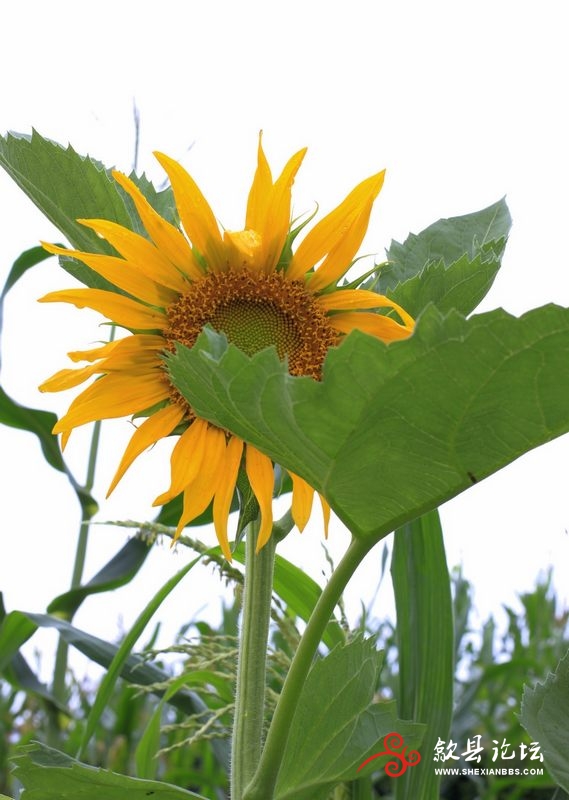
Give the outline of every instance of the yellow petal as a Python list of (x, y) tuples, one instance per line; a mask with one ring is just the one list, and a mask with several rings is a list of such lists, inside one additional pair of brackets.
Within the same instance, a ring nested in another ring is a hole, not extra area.
[(102, 236), (135, 268), (141, 271), (145, 276), (179, 294), (187, 288), (187, 283), (180, 271), (157, 249), (155, 245), (143, 236), (111, 221), (98, 219), (79, 219), (78, 222), (92, 229)]
[(165, 504), (182, 492), (197, 476), (202, 466), (202, 462), (207, 458), (208, 430), (209, 425), (205, 420), (196, 419), (181, 435), (171, 454), (171, 484), (169, 489), (154, 500), (153, 506)]
[(202, 271), (187, 241), (181, 231), (158, 214), (135, 184), (126, 175), (113, 170), (113, 177), (130, 196), (134, 203), (144, 227), (158, 248), (168, 259), (174, 265), (184, 274), (188, 275), (191, 279), (196, 280), (204, 276)]
[(59, 371), (45, 381), (38, 387), (40, 392), (56, 392), (66, 390), (79, 385), (95, 374), (99, 373), (99, 364), (89, 366), (78, 369), (64, 369)]
[(228, 518), (233, 497), (244, 446), (243, 441), (232, 435), (227, 445), (224, 456), (224, 462), (221, 466), (220, 471), (224, 476), (219, 485), (215, 495), (213, 507), (213, 521), (218, 541), (224, 554), (228, 561), (232, 561), (232, 555), (230, 550), (227, 530)]
[(168, 398), (169, 394), (168, 385), (160, 373), (156, 371), (152, 374), (142, 374), (137, 376), (118, 374), (110, 374), (102, 377), (84, 391), (72, 402), (68, 411), (55, 425), (53, 432), (60, 433), (87, 423), (108, 418), (115, 418), (131, 415), (145, 410)]
[(183, 418), (184, 412), (180, 405), (169, 404), (151, 415), (136, 429), (128, 444), (107, 493), (108, 498), (129, 467), (141, 453), (161, 439), (171, 434)]
[(155, 306), (165, 306), (174, 301), (178, 295), (171, 290), (159, 285), (153, 280), (148, 277), (138, 268), (121, 258), (106, 255), (85, 253), (43, 243), (43, 247), (51, 253), (75, 258), (81, 261), (115, 286), (136, 298)]
[(369, 290), (359, 289), (349, 289), (345, 290), (336, 290), (320, 296), (316, 299), (316, 303), (325, 311), (359, 309), (386, 308), (394, 309), (399, 314), (405, 325), (411, 329), (414, 327), (414, 320), (401, 306), (385, 296)]
[(148, 350), (160, 351), (164, 349), (164, 338), (158, 335), (148, 334), (134, 334), (121, 339), (106, 343), (98, 347), (83, 351), (72, 351), (67, 354), (70, 359), (75, 362), (84, 361), (94, 361), (108, 357), (117, 349), (123, 353), (128, 351), (136, 355), (141, 354)]
[(262, 262), (262, 241), (260, 236), (254, 230), (235, 231), (225, 231), (223, 239), (226, 246), (228, 264), (232, 270), (247, 269), (254, 271), (259, 269)]
[[(67, 354), (70, 359), (75, 362), (84, 361), (92, 362), (105, 357), (111, 353), (123, 339), (103, 343), (97, 347), (82, 351), (71, 351)], [(162, 337), (154, 337), (156, 338), (163, 342)]]
[(184, 491), (182, 514), (176, 530), (174, 541), (179, 537), (184, 527), (206, 510), (220, 485), (226, 478), (222, 468), (226, 445), (224, 432), (217, 428), (210, 426), (207, 432), (206, 454), (200, 470), (195, 479)]
[(369, 222), (373, 201), (370, 201), (361, 214), (355, 216), (345, 230), (344, 235), (331, 250), (314, 274), (310, 276), (309, 287), (312, 292), (317, 292), (337, 282), (349, 269), (365, 235)]
[(159, 152), (155, 152), (155, 156), (168, 175), (175, 196), (177, 208), (184, 228), (191, 242), (206, 259), (209, 268), (215, 272), (226, 270), (226, 256), (220, 231), (211, 208), (195, 182), (182, 166), (178, 162)]
[(116, 324), (127, 329), (140, 330), (162, 330), (168, 325), (166, 316), (158, 311), (121, 295), (105, 290), (85, 288), (58, 291), (50, 293), (39, 299), (39, 302), (65, 302), (73, 304), (78, 308), (90, 308), (102, 314)]
[[(90, 366), (77, 369), (65, 369), (60, 371), (47, 380), (39, 387), (40, 391), (60, 391), (71, 388), (83, 382), (93, 375), (119, 371), (137, 375), (164, 366), (158, 354), (164, 349), (164, 341), (161, 337), (138, 335), (133, 335), (121, 340), (109, 343), (105, 346), (84, 353), (76, 352), (68, 355), (75, 356), (75, 360), (90, 360), (98, 362)], [(96, 359), (92, 357), (95, 352), (102, 358)], [(148, 344), (145, 340), (150, 340), (152, 344)], [(85, 359), (85, 354), (90, 357)]]
[(248, 198), (246, 217), (246, 228), (258, 231), (264, 230), (266, 217), (273, 185), (272, 176), (271, 171), (262, 147), (262, 136), (260, 132), (258, 146), (258, 160), (257, 167)]
[(331, 511), (330, 506), (323, 496), (319, 494), (319, 496), (322, 508), (324, 528), (324, 534), (326, 539), (328, 538), (328, 534), (330, 518)]
[(75, 362), (83, 361), (98, 362), (95, 366), (95, 372), (105, 373), (111, 371), (133, 369), (137, 374), (143, 367), (163, 366), (159, 356), (164, 350), (165, 343), (163, 338), (159, 336), (142, 334), (134, 334), (126, 337), (86, 351), (72, 351), (68, 353), (69, 358)]
[(385, 342), (408, 338), (412, 332), (412, 328), (407, 327), (398, 323), (392, 318), (382, 315), (369, 312), (341, 312), (328, 317), (330, 324), (337, 330), (344, 333), (348, 333), (355, 329), (373, 335)]
[(259, 505), (261, 522), (256, 548), (257, 552), (264, 546), (271, 536), (273, 522), (272, 509), (272, 500), (274, 484), (274, 473), (271, 459), (250, 445), (246, 446), (246, 471), (250, 485)]
[(291, 191), (295, 176), (301, 164), (306, 152), (306, 147), (291, 157), (272, 189), (265, 220), (262, 228), (258, 231), (262, 241), (262, 268), (266, 274), (273, 272), (279, 260), (290, 228), (291, 208)]
[(304, 480), (289, 470), (289, 474), (292, 480), (293, 489), (292, 490), (292, 514), (296, 527), (302, 532), (310, 518), (312, 508), (314, 493), (314, 489)]
[[(349, 245), (345, 249), (349, 255), (346, 265), (347, 269), (359, 247), (363, 238), (373, 203), (383, 185), (385, 170), (359, 183), (348, 195), (340, 205), (320, 221), (306, 236), (297, 249), (287, 270), (287, 277), (292, 280), (301, 279), (307, 272), (318, 264), (322, 258), (333, 251), (346, 237)], [(365, 226), (354, 226), (354, 221), (363, 216), (366, 220)]]

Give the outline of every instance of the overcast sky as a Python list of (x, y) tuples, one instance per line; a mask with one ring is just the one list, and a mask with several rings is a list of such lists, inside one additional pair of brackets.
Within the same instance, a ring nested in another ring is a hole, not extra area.
[[(157, 148), (181, 160), (194, 175), (226, 228), (242, 228), (246, 195), (254, 169), (258, 131), (263, 128), (265, 149), (275, 172), (300, 146), (310, 147), (294, 189), (294, 212), (301, 213), (319, 203), (323, 213), (339, 202), (356, 183), (385, 166), (388, 173), (362, 251), (382, 255), (392, 237), (400, 241), (437, 219), (483, 208), (506, 194), (515, 224), (501, 272), (482, 310), (501, 306), (516, 314), (551, 301), (569, 306), (568, 258), (566, 245), (569, 132), (566, 111), (569, 53), (566, 45), (565, 2), (505, 0), (412, 2), (290, 2), (99, 1), (89, 14), (76, 2), (30, 0), (4, 8), (0, 98), (0, 131), (38, 132), (127, 171), (133, 159), (133, 101), (141, 114), (139, 167), (160, 183), (164, 177), (151, 154)], [(442, 507), (450, 565), (460, 563), (474, 584), (482, 616), (532, 586), (538, 572), (552, 563), (563, 598), (569, 593), (567, 474), (569, 442), (567, 436), (534, 452)], [(39, 611), (68, 585), (79, 513), (65, 479), (43, 464), (37, 443), (31, 435), (0, 428), (3, 514), (0, 583), (8, 607)], [(65, 364), (67, 350), (85, 348), (97, 335), (98, 318), (89, 312), (34, 302), (44, 292), (69, 286), (69, 278), (53, 261), (25, 276), (8, 298), (4, 330), (2, 385), (19, 403), (64, 412), (71, 396), (38, 394), (37, 384)], [(97, 634), (114, 636), (122, 615), (125, 625), (187, 555), (157, 550), (136, 583), (108, 599), (90, 598), (76, 622)], [(1, 281), (20, 251), (57, 234), (6, 174), (0, 173)], [(99, 520), (149, 517), (151, 499), (165, 487), (169, 447), (140, 458), (109, 502), (102, 504)], [(164, 612), (175, 626), (220, 593), (216, 578), (204, 571), (197, 598), (190, 581), (178, 589)], [(282, 553), (318, 576), (325, 568), (318, 519), (309, 531), (291, 534)], [(130, 433), (128, 422), (114, 422), (104, 431), (96, 496), (101, 499)], [(86, 576), (92, 574), (126, 539), (120, 530), (98, 526), (92, 535)], [(374, 553), (351, 594), (354, 609), (360, 596), (373, 594), (379, 557)], [(88, 437), (82, 432), (69, 445), (69, 458), (81, 479)], [(336, 558), (346, 544), (346, 535), (335, 525), (329, 543)]]

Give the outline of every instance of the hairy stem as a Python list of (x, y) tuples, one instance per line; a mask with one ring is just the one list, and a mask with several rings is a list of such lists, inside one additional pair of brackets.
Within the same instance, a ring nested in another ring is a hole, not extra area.
[(231, 778), (232, 800), (242, 800), (244, 788), (251, 779), (258, 764), (261, 751), (264, 716), (267, 648), (270, 618), (275, 548), (275, 541), (272, 536), (259, 553), (255, 552), (258, 523), (250, 523), (246, 535), (245, 577), (242, 621), (240, 637), (232, 749)]

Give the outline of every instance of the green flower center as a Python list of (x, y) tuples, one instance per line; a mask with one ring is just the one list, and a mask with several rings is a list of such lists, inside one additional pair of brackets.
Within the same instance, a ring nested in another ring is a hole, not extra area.
[(280, 359), (284, 359), (290, 353), (296, 353), (300, 343), (299, 332), (294, 319), (272, 303), (237, 299), (216, 309), (209, 321), (213, 329), (224, 332), (229, 341), (250, 356), (271, 345), (275, 346)]

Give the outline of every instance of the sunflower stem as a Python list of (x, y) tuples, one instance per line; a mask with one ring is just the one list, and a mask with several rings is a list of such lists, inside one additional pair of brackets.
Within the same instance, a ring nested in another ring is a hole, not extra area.
[(266, 545), (256, 554), (256, 542), (260, 522), (256, 521), (249, 524), (246, 535), (245, 577), (244, 584), (242, 621), (240, 634), (232, 750), (231, 773), (232, 800), (242, 800), (244, 789), (251, 779), (258, 764), (261, 751), (264, 718), (267, 650), (270, 618), (275, 550), (275, 541), (272, 536)]
[(348, 582), (367, 553), (377, 543), (378, 539), (354, 538), (322, 592), (308, 622), (288, 673), (269, 728), (265, 744), (254, 776), (244, 792), (242, 800), (266, 800), (273, 797), (276, 783), (295, 711), (309, 671), (328, 622)]

